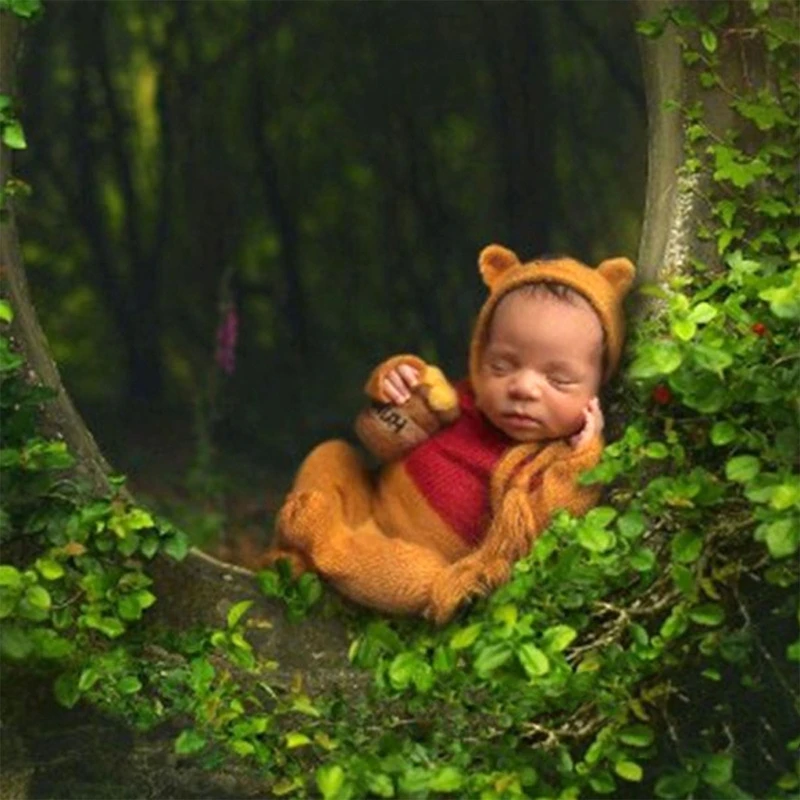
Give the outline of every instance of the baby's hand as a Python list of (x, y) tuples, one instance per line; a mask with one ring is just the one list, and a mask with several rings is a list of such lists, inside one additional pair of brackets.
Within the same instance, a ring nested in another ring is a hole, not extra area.
[(604, 427), (604, 417), (597, 397), (593, 397), (583, 412), (583, 425), (579, 431), (569, 438), (568, 443), (572, 448), (577, 450), (584, 446), (592, 439), (601, 433)]
[(387, 397), (390, 402), (396, 405), (402, 405), (410, 399), (412, 390), (419, 384), (420, 377), (419, 370), (408, 364), (401, 364), (386, 374), (381, 385), (383, 394)]

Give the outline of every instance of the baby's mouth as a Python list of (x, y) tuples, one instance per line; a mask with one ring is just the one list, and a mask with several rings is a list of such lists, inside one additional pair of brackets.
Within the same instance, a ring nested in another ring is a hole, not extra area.
[(540, 427), (542, 423), (538, 418), (519, 412), (505, 412), (502, 416), (507, 423), (515, 427), (526, 428), (533, 428)]

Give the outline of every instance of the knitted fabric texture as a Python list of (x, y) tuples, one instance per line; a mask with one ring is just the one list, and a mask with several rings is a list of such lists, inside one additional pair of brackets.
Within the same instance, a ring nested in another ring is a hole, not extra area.
[(488, 423), (475, 407), (474, 397), (465, 384), (461, 384), (458, 392), (461, 414), (457, 421), (414, 449), (404, 460), (404, 466), (423, 497), (447, 524), (472, 547), (479, 544), (490, 514), (489, 491), (490, 477), (495, 466), (505, 452), (514, 445), (514, 441)]
[[(468, 383), (458, 388), (460, 417), (405, 454), (400, 451), (383, 467), (374, 482), (353, 449), (344, 442), (327, 442), (315, 449), (304, 462), (277, 520), (278, 552), (301, 552), (298, 559), (319, 572), (341, 592), (361, 604), (390, 612), (422, 614), (438, 623), (446, 622), (466, 598), (486, 593), (509, 578), (512, 563), (525, 555), (556, 509), (582, 515), (598, 501), (597, 488), (578, 485), (579, 474), (597, 465), (604, 445), (599, 434), (576, 449), (563, 440), (519, 444), (492, 426), (477, 409)], [(621, 301), (633, 281), (633, 265), (624, 257), (603, 262), (596, 270), (569, 258), (522, 264), (514, 253), (496, 244), (483, 249), (479, 259), (480, 273), (491, 292), (478, 316), (470, 349), (469, 371), (473, 386), (494, 310), (503, 297), (523, 284), (545, 281), (567, 285), (589, 300), (604, 329), (606, 349), (606, 380), (618, 365), (623, 339)], [(387, 402), (381, 388), (388, 373), (406, 362), (421, 372), (429, 367), (415, 356), (405, 355), (386, 360), (371, 375), (366, 388), (372, 400)], [(442, 377), (435, 392), (445, 413), (450, 413), (451, 389)]]
[(510, 292), (524, 285), (549, 282), (570, 287), (586, 298), (598, 316), (605, 335), (606, 353), (606, 366), (604, 380), (608, 380), (618, 366), (624, 338), (624, 325), (622, 302), (634, 279), (635, 271), (632, 263), (627, 258), (616, 258), (603, 261), (595, 270), (572, 258), (560, 258), (544, 261), (533, 261), (523, 264), (515, 253), (499, 245), (490, 245), (480, 253), (479, 268), (484, 281), (491, 291), (479, 314), (474, 330), (470, 349), (469, 374), (474, 384), (478, 378), (481, 356), (486, 343), (492, 316), (500, 300)]

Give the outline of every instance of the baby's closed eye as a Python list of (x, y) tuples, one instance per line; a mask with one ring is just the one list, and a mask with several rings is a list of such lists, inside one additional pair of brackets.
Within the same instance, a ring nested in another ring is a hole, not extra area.
[(494, 375), (505, 375), (513, 371), (514, 365), (510, 359), (506, 358), (494, 358), (489, 361), (489, 368)]
[(549, 381), (553, 384), (559, 387), (565, 387), (574, 385), (580, 382), (576, 376), (560, 373), (555, 373), (548, 376)]

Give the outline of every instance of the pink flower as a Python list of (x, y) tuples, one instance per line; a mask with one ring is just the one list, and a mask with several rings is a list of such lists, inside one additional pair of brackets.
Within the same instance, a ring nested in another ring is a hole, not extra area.
[(216, 333), (216, 342), (215, 361), (218, 367), (228, 375), (232, 375), (235, 369), (235, 351), (238, 334), (238, 315), (235, 305), (229, 304), (224, 312)]

